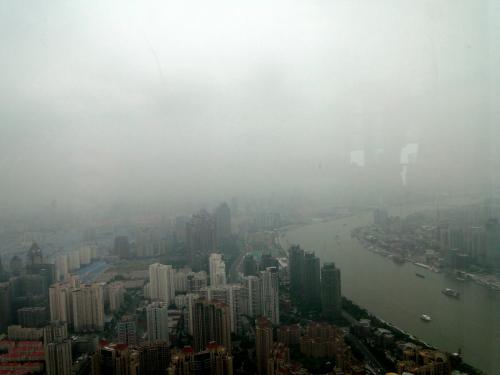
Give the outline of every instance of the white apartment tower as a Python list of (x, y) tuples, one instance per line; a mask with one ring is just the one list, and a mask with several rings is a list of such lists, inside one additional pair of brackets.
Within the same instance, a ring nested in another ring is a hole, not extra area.
[(261, 271), (260, 274), (261, 294), (262, 308), (261, 314), (270, 320), (272, 324), (279, 324), (279, 287), (278, 270), (274, 267), (268, 267), (265, 271)]
[(175, 272), (171, 265), (165, 265), (158, 263), (154, 263), (149, 266), (150, 286), (150, 291), (151, 299), (163, 302), (165, 302), (167, 305), (174, 301), (175, 293)]
[(99, 284), (93, 284), (91, 285), (85, 285), (72, 291), (73, 321), (73, 327), (75, 332), (100, 331), (104, 330), (104, 310), (103, 287)]
[(210, 285), (213, 287), (224, 285), (226, 284), (226, 280), (225, 263), (222, 258), (222, 255), (217, 253), (212, 253), (209, 258)]

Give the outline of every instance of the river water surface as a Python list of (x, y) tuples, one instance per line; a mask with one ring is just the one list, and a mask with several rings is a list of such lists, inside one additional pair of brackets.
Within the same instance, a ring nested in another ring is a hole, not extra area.
[[(365, 249), (355, 238), (351, 238), (351, 230), (357, 227), (371, 224), (374, 220), (371, 212), (327, 222), (320, 222), (292, 229), (285, 234), (285, 239), (288, 244), (300, 244), (305, 250), (314, 250), (322, 263), (333, 261), (341, 269), (342, 291), (344, 295), (380, 318), (393, 324), (433, 346), (451, 352), (462, 351), (465, 361), (492, 375), (500, 374), (500, 292), (495, 292), (471, 282), (461, 282), (444, 274), (439, 274), (409, 263), (398, 265), (389, 259)], [(460, 299), (453, 299), (440, 293), (443, 288), (451, 288), (460, 291)], [(424, 313), (432, 316), (432, 322), (426, 323), (419, 318)], [(425, 278), (416, 277), (415, 272), (425, 275)]]

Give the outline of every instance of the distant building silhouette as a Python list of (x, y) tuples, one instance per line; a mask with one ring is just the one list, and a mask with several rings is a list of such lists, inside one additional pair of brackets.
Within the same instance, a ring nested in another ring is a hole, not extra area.
[(220, 205), (216, 208), (214, 216), (215, 216), (216, 236), (216, 241), (219, 247), (223, 241), (231, 236), (231, 211), (227, 203), (225, 202)]
[(26, 262), (27, 267), (34, 265), (41, 264), (43, 263), (43, 255), (41, 249), (35, 241), (31, 246), (28, 252), (27, 257), (27, 264)]
[(194, 215), (186, 225), (186, 243), (189, 265), (196, 270), (206, 269), (206, 265), (208, 261), (208, 255), (216, 250), (216, 226), (214, 218), (206, 211), (202, 210), (198, 214)]
[(129, 240), (127, 236), (116, 236), (114, 240), (113, 254), (125, 259), (129, 258), (131, 254), (130, 253), (130, 245)]
[(9, 266), (11, 274), (15, 276), (16, 276), (20, 275), (22, 271), (23, 265), (21, 258), (18, 256), (16, 255), (11, 258)]

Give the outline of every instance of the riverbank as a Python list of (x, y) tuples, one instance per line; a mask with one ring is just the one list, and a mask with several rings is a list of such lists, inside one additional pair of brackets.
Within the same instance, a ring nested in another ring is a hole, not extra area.
[(446, 270), (443, 264), (443, 260), (433, 257), (434, 263), (428, 264), (423, 256), (419, 255), (415, 255), (403, 248), (393, 248), (379, 238), (379, 231), (373, 226), (362, 227), (354, 228), (351, 233), (352, 237), (358, 240), (365, 250), (378, 254), (383, 257), (392, 259), (396, 263), (402, 264), (406, 262), (410, 262), (417, 266), (436, 273), (447, 271), (457, 279), (455, 280), (463, 282), (469, 280), (479, 285), (494, 291), (500, 291), (500, 278), (492, 274), (482, 274), (467, 272), (460, 270)]

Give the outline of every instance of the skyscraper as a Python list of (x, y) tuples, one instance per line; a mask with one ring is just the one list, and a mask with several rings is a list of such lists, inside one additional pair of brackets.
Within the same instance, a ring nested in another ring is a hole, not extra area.
[(279, 283), (278, 272), (277, 268), (273, 267), (269, 267), (264, 271), (260, 271), (261, 297), (261, 314), (270, 320), (272, 324), (279, 324)]
[(302, 288), (302, 283), (303, 279), (302, 277), (302, 273), (304, 254), (304, 250), (298, 245), (292, 245), (289, 250), (289, 269), (290, 285), (291, 291), (293, 296), (296, 297), (300, 296)]
[(247, 314), (252, 317), (258, 317), (261, 313), (262, 305), (261, 286), (261, 282), (259, 277), (255, 276), (248, 276), (244, 278), (243, 284), (246, 290), (246, 298)]
[(217, 253), (212, 253), (209, 258), (209, 262), (210, 284), (212, 286), (218, 286), (226, 284), (226, 278), (225, 263), (222, 258), (222, 255)]
[(203, 269), (206, 265), (208, 255), (215, 250), (216, 243), (215, 220), (207, 211), (203, 210), (194, 215), (186, 225), (186, 243), (188, 255), (188, 260), (191, 266), (196, 270)]
[(268, 361), (269, 356), (271, 352), (273, 345), (273, 328), (271, 322), (267, 319), (263, 317), (256, 320), (256, 346), (257, 370), (259, 375), (267, 375)]
[(47, 375), (72, 375), (72, 362), (71, 341), (68, 339), (59, 339), (45, 345), (45, 353), (46, 369)]
[(245, 288), (240, 284), (228, 284), (224, 286), (227, 290), (227, 304), (230, 310), (231, 326), (231, 332), (238, 332), (242, 333), (241, 329), (242, 325), (242, 320), (243, 315), (247, 313), (247, 310), (245, 296)]
[(169, 343), (168, 311), (168, 307), (165, 303), (157, 302), (153, 302), (147, 306), (146, 310), (147, 320), (147, 326), (149, 342), (154, 343), (158, 341), (163, 341)]
[(302, 274), (302, 301), (309, 306), (314, 307), (319, 307), (320, 303), (320, 262), (319, 258), (315, 256), (314, 252), (306, 252), (303, 259)]
[(154, 263), (149, 266), (150, 286), (150, 291), (152, 299), (170, 304), (173, 300), (175, 296), (175, 282), (174, 277), (175, 273), (171, 265), (165, 265), (158, 263)]
[(199, 298), (199, 294), (190, 293), (186, 295), (186, 306), (185, 306), (187, 314), (186, 325), (187, 323), (187, 330), (190, 335), (193, 335), (193, 327), (194, 313), (195, 303)]
[(79, 288), (74, 289), (71, 293), (72, 307), (73, 311), (73, 328), (75, 332), (85, 332), (102, 331), (104, 328), (104, 311), (103, 288), (101, 284), (93, 284), (91, 285), (85, 285)]
[(229, 307), (225, 304), (217, 302), (212, 302), (201, 299), (201, 300), (196, 301), (194, 308), (193, 325), (193, 336), (195, 352), (199, 352), (205, 349), (210, 342), (214, 342), (227, 348), (229, 352), (231, 349), (231, 335), (230, 312)]
[(336, 268), (334, 262), (324, 264), (321, 270), (321, 299), (323, 316), (330, 319), (340, 314), (342, 301), (341, 296), (341, 280), (340, 269)]
[(66, 322), (71, 325), (73, 321), (72, 313), (71, 290), (72, 290), (71, 285), (67, 283), (54, 283), (49, 289), (49, 299), (50, 315), (50, 319), (54, 321), (61, 321)]

